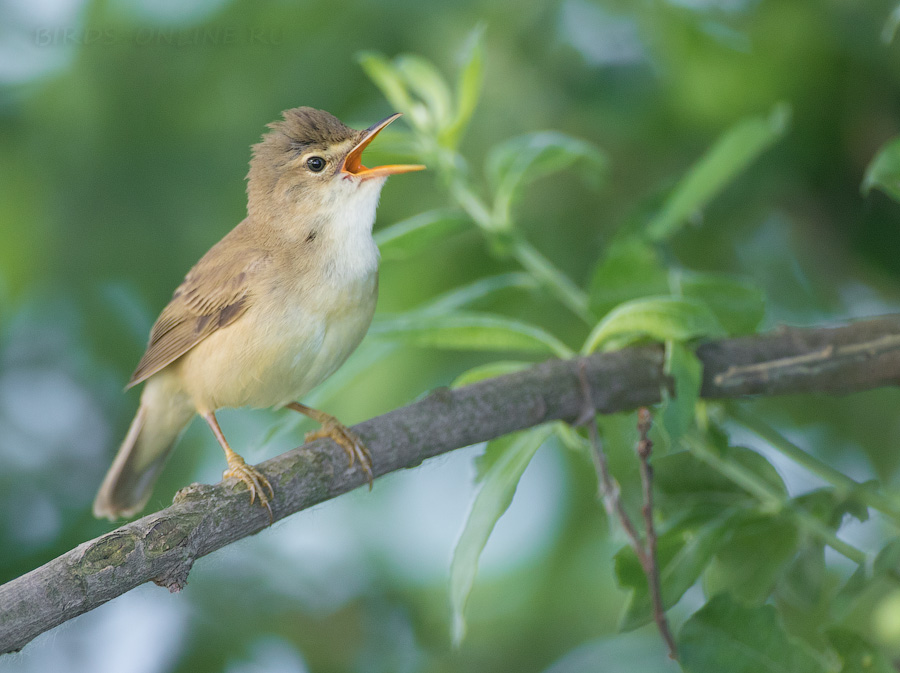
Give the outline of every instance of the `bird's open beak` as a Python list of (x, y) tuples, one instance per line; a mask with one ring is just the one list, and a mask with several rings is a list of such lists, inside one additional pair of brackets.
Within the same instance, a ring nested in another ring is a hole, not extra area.
[(361, 162), (361, 157), (364, 150), (380, 131), (402, 115), (400, 113), (396, 113), (369, 127), (360, 141), (347, 155), (341, 169), (342, 173), (356, 176), (365, 179), (388, 176), (389, 175), (422, 170), (427, 168), (423, 165), (408, 165), (404, 164), (392, 165), (386, 165), (370, 168), (363, 166)]

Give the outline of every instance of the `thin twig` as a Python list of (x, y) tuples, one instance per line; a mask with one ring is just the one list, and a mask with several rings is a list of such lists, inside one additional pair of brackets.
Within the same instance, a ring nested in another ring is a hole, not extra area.
[(592, 448), (591, 455), (598, 477), (598, 496), (602, 501), (609, 516), (619, 520), (640, 560), (642, 567), (645, 563), (644, 550), (638, 533), (625, 510), (620, 497), (620, 489), (609, 471), (607, 458), (600, 439), (595, 418), (597, 413), (592, 400), (584, 361), (581, 360), (578, 367), (578, 376), (584, 403), (584, 408), (574, 424), (588, 426)]
[(649, 561), (637, 530), (627, 513), (622, 502), (618, 485), (609, 472), (607, 459), (598, 433), (596, 420), (592, 419), (588, 424), (589, 432), (593, 449), (592, 455), (598, 476), (598, 486), (599, 494), (609, 515), (618, 519), (638, 557), (641, 564), (645, 571)]
[(639, 439), (636, 449), (640, 464), (640, 471), (643, 493), (643, 502), (642, 511), (644, 519), (647, 542), (645, 556), (648, 562), (643, 567), (648, 580), (649, 589), (653, 604), (654, 620), (669, 650), (669, 657), (677, 660), (677, 648), (668, 624), (661, 592), (659, 569), (657, 561), (657, 536), (653, 519), (653, 490), (652, 485), (653, 471), (649, 461), (653, 445), (648, 436), (652, 422), (651, 413), (647, 407), (641, 407), (638, 411), (638, 423)]
[(584, 398), (585, 408), (577, 420), (587, 424), (592, 448), (591, 455), (598, 477), (598, 493), (609, 516), (617, 519), (625, 532), (645, 574), (652, 603), (654, 620), (669, 651), (670, 658), (677, 659), (677, 648), (668, 624), (662, 597), (659, 571), (656, 554), (657, 540), (653, 519), (652, 478), (652, 469), (648, 461), (653, 446), (647, 435), (652, 424), (649, 410), (645, 407), (639, 408), (638, 425), (640, 439), (636, 448), (639, 457), (643, 496), (642, 510), (645, 526), (647, 542), (643, 544), (637, 529), (628, 515), (622, 502), (618, 485), (609, 472), (608, 461), (599, 434), (584, 363), (579, 366), (579, 380)]

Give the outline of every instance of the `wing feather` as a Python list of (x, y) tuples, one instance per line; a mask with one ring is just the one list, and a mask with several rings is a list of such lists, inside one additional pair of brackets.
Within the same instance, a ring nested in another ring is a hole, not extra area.
[[(252, 302), (250, 279), (269, 260), (265, 251), (242, 245), (238, 235), (240, 226), (208, 252), (188, 274), (158, 318), (151, 331), (148, 347), (126, 387), (129, 388), (145, 380), (176, 360), (216, 331), (231, 324), (243, 315)], [(230, 245), (224, 245), (230, 237)]]

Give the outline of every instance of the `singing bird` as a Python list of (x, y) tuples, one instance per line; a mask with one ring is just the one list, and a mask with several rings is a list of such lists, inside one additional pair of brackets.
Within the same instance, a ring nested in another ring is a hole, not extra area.
[(357, 460), (372, 484), (371, 458), (361, 440), (332, 416), (297, 402), (301, 397), (332, 374), (358, 346), (370, 324), (376, 304), (379, 253), (371, 234), (379, 195), (388, 175), (424, 169), (422, 165), (386, 165), (368, 169), (360, 163), (363, 151), (381, 130), (401, 115), (395, 114), (362, 131), (352, 129), (325, 111), (304, 107), (286, 110), (253, 148), (247, 180), (247, 217), (214, 246), (191, 269), (152, 328), (148, 347), (127, 387), (144, 383), (139, 409), (94, 501), (93, 515), (111, 519), (133, 516), (146, 505), (157, 477), (180, 435), (196, 413), (206, 421), (225, 453), (228, 467), (223, 478), (235, 477), (248, 486), (251, 505), (256, 499), (271, 512), (272, 487), (266, 477), (231, 449), (217, 422), (215, 412), (223, 407), (290, 408), (315, 419), (322, 427), (305, 438), (330, 437), (346, 450), (351, 465)]

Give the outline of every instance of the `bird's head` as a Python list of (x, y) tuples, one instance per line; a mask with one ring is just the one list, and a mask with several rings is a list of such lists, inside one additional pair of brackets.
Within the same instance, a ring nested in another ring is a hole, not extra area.
[(395, 164), (368, 168), (362, 164), (363, 151), (379, 132), (399, 117), (398, 112), (364, 130), (351, 129), (328, 112), (308, 107), (300, 107), (284, 111), (282, 120), (268, 124), (270, 130), (253, 149), (248, 180), (249, 212), (262, 215), (273, 208), (280, 208), (289, 204), (316, 207), (349, 197), (359, 190), (374, 191), (376, 198), (384, 181), (389, 175), (425, 169), (423, 165)]

